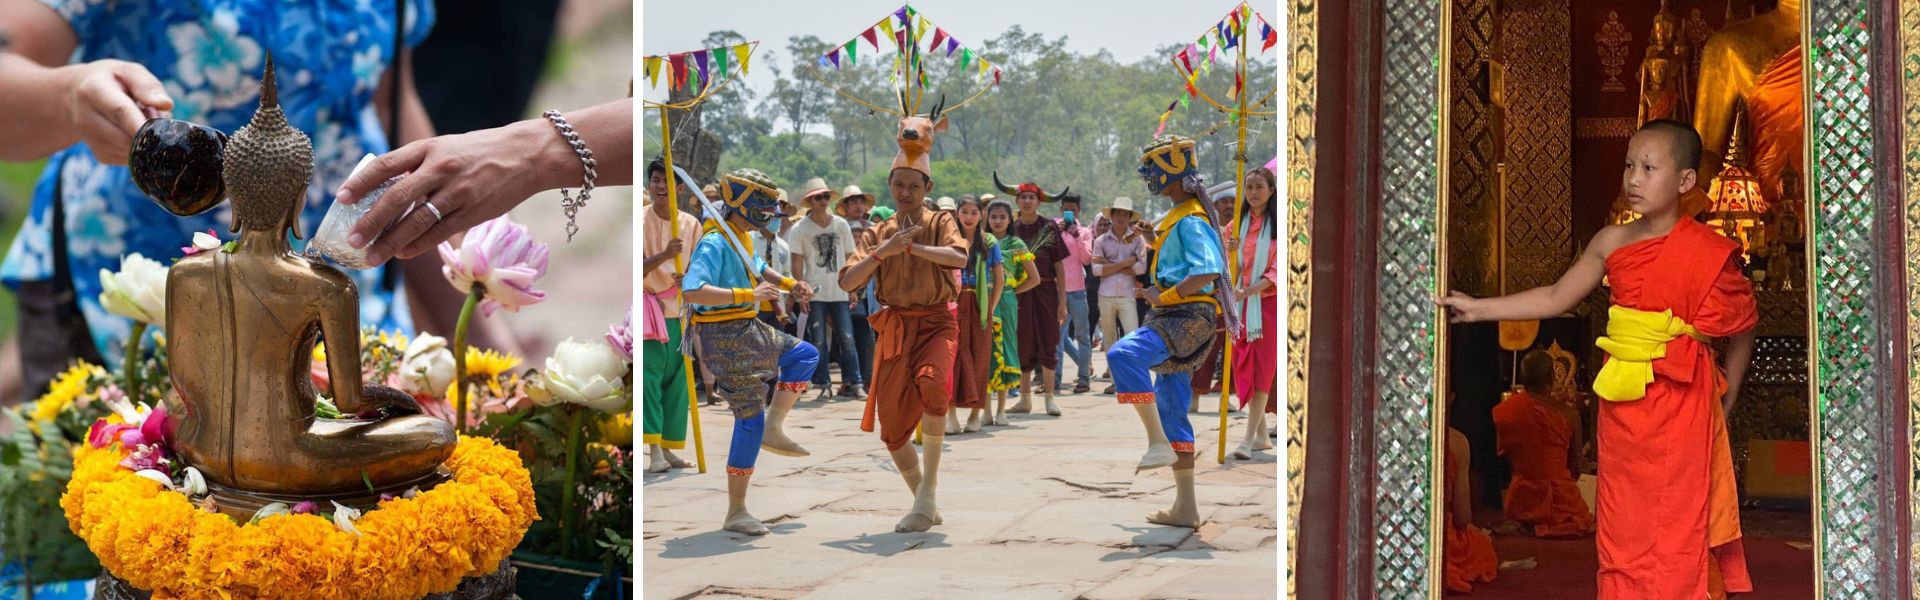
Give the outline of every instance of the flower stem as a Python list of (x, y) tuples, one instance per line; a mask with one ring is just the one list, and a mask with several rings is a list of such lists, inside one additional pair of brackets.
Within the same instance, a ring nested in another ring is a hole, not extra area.
[(131, 404), (141, 401), (139, 376), (136, 368), (140, 357), (142, 344), (148, 324), (140, 321), (136, 321), (132, 324), (131, 333), (125, 345), (125, 355), (123, 365), (123, 376), (127, 384), (126, 394)]
[(453, 351), (455, 363), (455, 423), (457, 432), (464, 433), (467, 428), (466, 342), (467, 334), (474, 310), (484, 293), (484, 287), (475, 284), (469, 291), (458, 320), (453, 343)]
[(573, 546), (574, 533), (580, 519), (574, 509), (577, 493), (576, 487), (580, 458), (584, 443), (583, 431), (584, 427), (583, 418), (589, 411), (580, 406), (567, 403), (564, 407), (568, 414), (568, 436), (564, 485), (562, 492), (561, 522), (562, 540), (560, 555), (564, 557)]

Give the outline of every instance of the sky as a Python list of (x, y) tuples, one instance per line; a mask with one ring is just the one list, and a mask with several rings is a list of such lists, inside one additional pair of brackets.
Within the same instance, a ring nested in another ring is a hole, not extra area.
[[(1113, 0), (1093, 1), (987, 0), (917, 0), (911, 3), (922, 16), (974, 48), (1017, 24), (1030, 33), (1067, 37), (1066, 50), (1078, 54), (1093, 54), (1104, 48), (1123, 64), (1152, 56), (1159, 45), (1194, 41), (1239, 4), (1239, 0)], [(773, 78), (759, 76), (758, 59), (769, 50), (774, 51), (784, 72), (796, 62), (784, 51), (789, 37), (809, 34), (829, 42), (847, 41), (901, 6), (901, 0), (865, 0), (825, 2), (756, 0), (750, 1), (646, 0), (640, 16), (642, 54), (650, 56), (698, 50), (709, 32), (730, 29), (761, 44), (748, 68), (753, 72), (740, 82), (754, 91), (757, 102), (771, 90)], [(1282, 27), (1276, 0), (1251, 0), (1254, 10), (1276, 27)], [(645, 99), (664, 100), (667, 85), (643, 90)], [(1172, 68), (1168, 68), (1170, 89), (1178, 82)], [(1269, 52), (1262, 60), (1272, 65), (1276, 52)], [(643, 74), (635, 84), (644, 89), (647, 84)], [(862, 41), (861, 52), (870, 48)]]

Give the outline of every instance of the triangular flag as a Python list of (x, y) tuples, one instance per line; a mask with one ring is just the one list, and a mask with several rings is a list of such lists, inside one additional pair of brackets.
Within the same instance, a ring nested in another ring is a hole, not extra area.
[(710, 82), (708, 56), (707, 51), (703, 49), (693, 52), (694, 57), (699, 69), (700, 80)]
[(914, 38), (916, 42), (924, 37), (928, 26), (928, 24), (924, 16), (918, 16), (916, 26), (914, 30)]
[[(1178, 101), (1181, 107), (1186, 107), (1190, 106), (1190, 94), (1184, 92)], [(1189, 90), (1191, 87), (1189, 84)]]
[(959, 67), (964, 71), (972, 60), (973, 56), (971, 49), (962, 50)]
[(685, 54), (675, 54), (669, 56), (669, 64), (671, 69), (669, 72), (669, 78), (672, 84), (669, 89), (676, 89), (682, 83), (685, 76)]
[(916, 9), (912, 8), (909, 4), (909, 6), (903, 6), (906, 15), (912, 16), (918, 14)]
[(837, 48), (827, 53), (826, 58), (830, 60), (833, 67), (837, 69), (840, 67), (839, 60), (839, 55), (840, 49)]
[(910, 7), (903, 5), (901, 8), (896, 10), (893, 16), (905, 20), (910, 13)]
[(1001, 70), (995, 67), (992, 71), (994, 83), (996, 85), (1000, 84), (1001, 76)]
[(743, 75), (748, 73), (748, 62), (750, 54), (751, 46), (747, 44), (742, 44), (734, 47), (734, 52)]
[(981, 58), (979, 62), (979, 75), (984, 76), (986, 75), (990, 66), (988, 59)]
[(953, 53), (960, 45), (956, 38), (949, 37), (947, 40), (946, 56), (951, 57)]
[(1272, 48), (1277, 42), (1277, 36), (1274, 30), (1270, 27), (1266, 27), (1263, 32), (1262, 36), (1264, 39), (1261, 50), (1264, 52)]
[[(877, 43), (878, 36), (877, 27), (871, 28), (862, 33), (862, 35), (874, 47), (877, 52), (878, 48)], [(853, 53), (849, 52), (850, 56)]]
[(1236, 46), (1237, 42), (1237, 37), (1233, 35), (1229, 32), (1225, 37), (1223, 48), (1232, 48)]
[(894, 33), (893, 35), (896, 46), (901, 52), (907, 52), (907, 31), (902, 30)]
[(1209, 36), (1203, 36), (1198, 40), (1198, 46), (1202, 48), (1208, 48), (1210, 43), (1209, 40)]
[(724, 48), (716, 49), (710, 52), (716, 64), (716, 70), (721, 78), (726, 78), (728, 70), (728, 56), (730, 53)]
[(856, 42), (850, 40), (844, 47), (846, 57), (849, 64), (857, 64), (856, 50)]
[(653, 56), (645, 57), (645, 73), (650, 82), (650, 88), (657, 87), (660, 64), (660, 58)]
[(1236, 96), (1244, 82), (1243, 75), (1236, 72), (1235, 77), (1234, 92)]
[(936, 28), (932, 39), (929, 48), (938, 49), (946, 38), (946, 35), (943, 29)]
[(837, 61), (830, 61), (829, 56), (820, 56), (817, 61), (821, 67), (825, 67), (832, 66), (837, 68)]
[(1178, 56), (1187, 71), (1192, 73), (1193, 67), (1187, 51), (1183, 49)]

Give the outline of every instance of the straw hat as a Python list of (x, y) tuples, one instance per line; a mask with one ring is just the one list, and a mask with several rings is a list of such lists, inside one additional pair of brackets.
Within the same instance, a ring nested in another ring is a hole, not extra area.
[(935, 206), (941, 210), (950, 211), (955, 210), (957, 206), (954, 200), (951, 197), (943, 196), (936, 200)]
[(815, 177), (806, 181), (800, 189), (804, 191), (799, 196), (802, 201), (824, 191), (828, 196), (828, 201), (831, 203), (837, 199), (833, 196), (834, 190), (827, 185), (822, 178)]
[(991, 193), (987, 193), (980, 196), (980, 201), (985, 204), (997, 199), (997, 196)]
[(1128, 211), (1136, 219), (1140, 216), (1138, 211), (1134, 207), (1133, 200), (1129, 197), (1121, 196), (1113, 199), (1111, 206), (1101, 209), (1100, 214), (1111, 220), (1113, 219), (1111, 212), (1116, 209)]

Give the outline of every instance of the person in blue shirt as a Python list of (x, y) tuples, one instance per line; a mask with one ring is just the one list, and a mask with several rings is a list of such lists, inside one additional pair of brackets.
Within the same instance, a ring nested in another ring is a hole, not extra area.
[[(697, 347), (714, 379), (714, 395), (727, 403), (736, 420), (727, 461), (729, 506), (723, 529), (749, 535), (766, 535), (769, 530), (745, 509), (745, 498), (759, 450), (763, 448), (782, 456), (805, 456), (810, 453), (786, 436), (782, 428), (785, 416), (807, 387), (820, 355), (816, 348), (757, 319), (760, 303), (778, 299), (782, 292), (790, 292), (800, 301), (809, 301), (813, 291), (807, 284), (778, 274), (753, 247), (749, 232), (766, 228), (775, 213), (777, 190), (770, 178), (755, 169), (741, 169), (723, 176), (719, 188), (725, 204), (723, 223), (709, 218), (682, 280), (682, 296), (692, 308), (691, 324), (684, 347)], [(765, 410), (768, 380), (778, 380), (769, 416)]]
[(1153, 287), (1136, 292), (1151, 307), (1140, 327), (1114, 343), (1107, 354), (1120, 404), (1133, 404), (1148, 433), (1149, 449), (1138, 465), (1139, 470), (1173, 466), (1177, 499), (1171, 508), (1148, 516), (1151, 523), (1198, 528), (1199, 518), (1194, 492), (1194, 431), (1186, 416), (1193, 397), (1189, 385), (1192, 374), (1204, 361), (1212, 345), (1218, 302), (1212, 295), (1215, 280), (1226, 272), (1223, 248), (1200, 197), (1206, 188), (1195, 162), (1193, 141), (1182, 136), (1161, 136), (1143, 150), (1139, 171), (1152, 193), (1168, 197), (1176, 206), (1155, 225), (1149, 277)]

